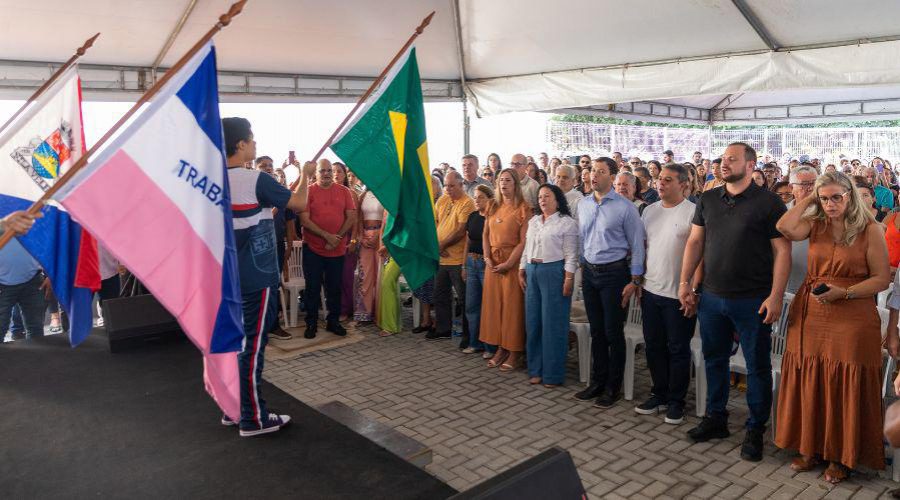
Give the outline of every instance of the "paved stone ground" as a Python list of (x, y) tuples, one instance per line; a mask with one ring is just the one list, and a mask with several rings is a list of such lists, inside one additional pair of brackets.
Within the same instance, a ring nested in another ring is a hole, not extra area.
[(379, 338), (371, 326), (366, 340), (352, 345), (310, 353), (292, 360), (268, 362), (265, 378), (311, 406), (337, 399), (368, 416), (393, 427), (433, 448), (433, 463), (426, 469), (458, 490), (464, 490), (556, 444), (570, 452), (591, 498), (878, 498), (899, 485), (874, 474), (860, 474), (834, 487), (822, 480), (822, 469), (796, 475), (787, 466), (794, 454), (776, 450), (768, 434), (765, 460), (754, 464), (738, 458), (743, 434), (740, 427), (747, 414), (742, 392), (732, 393), (731, 438), (717, 442), (694, 444), (684, 434), (699, 421), (693, 414), (693, 387), (688, 396), (688, 419), (678, 427), (662, 423), (662, 416), (640, 416), (633, 411), (633, 405), (647, 396), (650, 384), (642, 353), (638, 355), (634, 402), (623, 401), (605, 411), (574, 400), (571, 395), (579, 388), (575, 350), (570, 352), (567, 386), (553, 390), (529, 385), (524, 371), (507, 374), (487, 368), (479, 354), (464, 355), (455, 348), (458, 340), (426, 341), (421, 336), (406, 332), (387, 338)]

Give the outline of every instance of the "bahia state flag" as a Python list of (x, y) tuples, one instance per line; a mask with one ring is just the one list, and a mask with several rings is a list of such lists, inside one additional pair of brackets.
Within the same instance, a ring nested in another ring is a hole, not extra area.
[(227, 415), (235, 418), (239, 416), (237, 355), (244, 339), (234, 235), (218, 99), (215, 50), (211, 42), (198, 51), (164, 86), (146, 109), (54, 197), (106, 248), (143, 283), (159, 302), (176, 317), (185, 333), (204, 355), (207, 390)]
[[(37, 200), (82, 156), (84, 149), (81, 110), (81, 90), (76, 66), (65, 71), (14, 123), (0, 133), (0, 217), (19, 210), (26, 210)], [(92, 295), (100, 286), (96, 243), (59, 205), (51, 201), (42, 208), (43, 218), (38, 219), (30, 232), (12, 241), (8, 245), (21, 244), (39, 263), (50, 279), (55, 296), (69, 317), (71, 345), (76, 346), (88, 336), (92, 327)], [(0, 325), (1, 331), (8, 325)]]
[(377, 197), (389, 214), (385, 228), (383, 240), (391, 255), (401, 268), (407, 281), (412, 288), (417, 288), (434, 275), (438, 267), (439, 259), (431, 177), (429, 168), (423, 98), (414, 45), (402, 55), (376, 91), (332, 144), (331, 148)]

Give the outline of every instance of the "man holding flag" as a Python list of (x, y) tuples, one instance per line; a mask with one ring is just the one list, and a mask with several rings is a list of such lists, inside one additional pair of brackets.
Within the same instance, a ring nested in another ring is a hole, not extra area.
[(271, 217), (262, 223), (261, 211), (276, 207), (303, 210), (306, 198), (306, 178), (293, 194), (278, 184), (271, 176), (238, 167), (256, 156), (252, 132), (246, 119), (219, 119), (215, 48), (209, 40), (194, 46), (104, 137), (109, 138), (124, 121), (154, 94), (155, 98), (135, 120), (52, 197), (65, 207), (175, 316), (186, 335), (203, 354), (205, 387), (223, 411), (223, 425), (239, 424), (242, 437), (278, 431), (290, 418), (268, 413), (259, 393), (267, 328), (275, 318), (273, 288), (278, 282), (274, 235)]
[[(276, 208), (282, 212), (286, 207), (299, 213), (306, 208), (308, 180), (315, 165), (311, 161), (305, 165), (297, 189), (292, 192), (278, 183), (274, 178), (260, 170), (243, 168), (244, 163), (256, 159), (256, 145), (249, 121), (243, 118), (224, 118), (222, 122), (236, 245), (241, 288), (244, 336), (243, 348), (238, 356), (241, 407), (240, 436), (251, 436), (277, 431), (291, 420), (289, 416), (269, 413), (260, 394), (265, 347), (269, 332), (277, 320), (277, 296), (280, 277), (278, 265), (273, 217), (263, 217), (263, 211)], [(227, 415), (222, 418), (223, 425), (235, 425)]]

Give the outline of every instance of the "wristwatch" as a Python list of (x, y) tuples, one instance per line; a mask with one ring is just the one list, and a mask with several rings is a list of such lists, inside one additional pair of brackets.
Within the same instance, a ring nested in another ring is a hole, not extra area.
[(635, 278), (633, 277), (631, 280), (631, 284), (635, 286), (642, 286), (643, 281), (643, 277), (639, 277)]

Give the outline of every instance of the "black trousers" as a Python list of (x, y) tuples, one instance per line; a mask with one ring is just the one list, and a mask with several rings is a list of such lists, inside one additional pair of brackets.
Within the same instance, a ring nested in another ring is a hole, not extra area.
[(621, 305), (623, 291), (630, 278), (630, 272), (627, 263), (623, 260), (616, 263), (600, 266), (584, 265), (583, 270), (582, 287), (585, 308), (590, 326), (592, 341), (592, 383), (600, 386), (611, 394), (618, 394), (622, 388), (625, 362), (624, 324), (626, 319), (626, 310)]
[(341, 309), (341, 284), (343, 269), (344, 256), (330, 257), (321, 256), (312, 251), (308, 246), (304, 246), (302, 264), (306, 287), (305, 292), (306, 326), (314, 326), (318, 320), (318, 315), (321, 304), (321, 291), (324, 284), (326, 297), (327, 314), (326, 321), (330, 323), (338, 323)]

